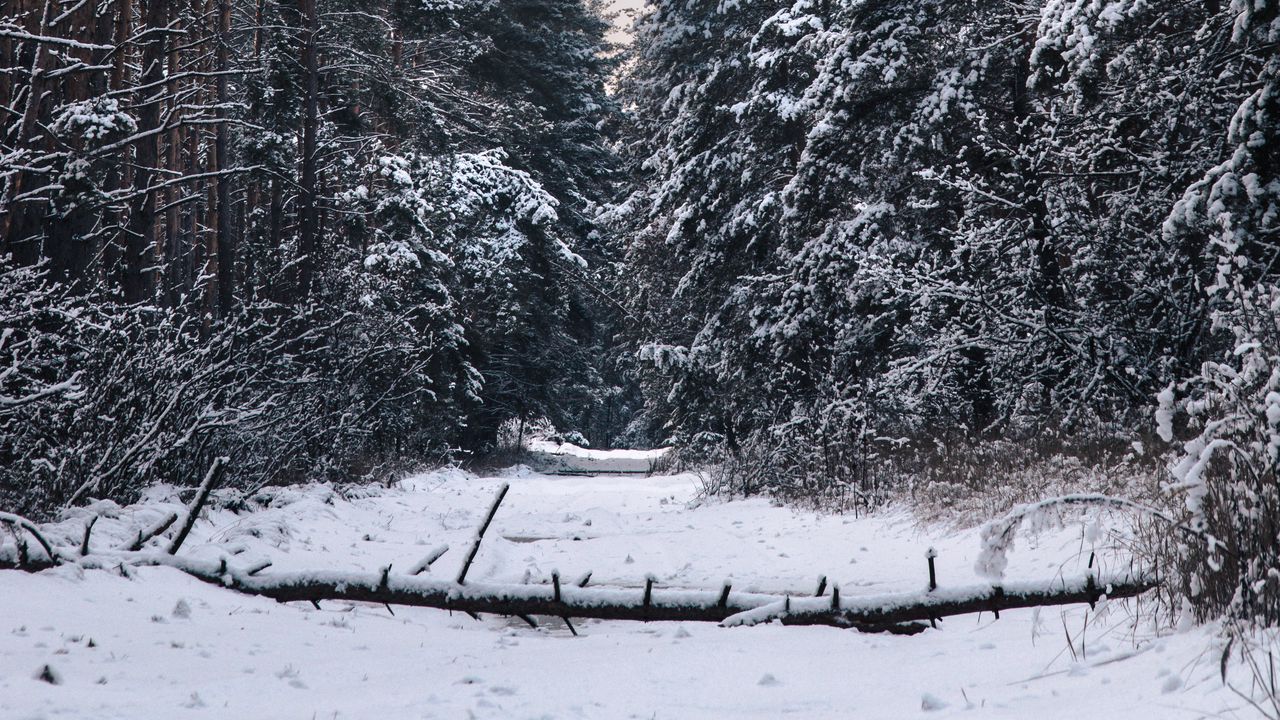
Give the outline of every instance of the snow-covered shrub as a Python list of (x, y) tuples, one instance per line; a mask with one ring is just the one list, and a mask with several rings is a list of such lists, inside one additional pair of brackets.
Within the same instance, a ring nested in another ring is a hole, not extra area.
[(1189, 526), (1198, 532), (1181, 547), (1184, 590), (1202, 618), (1225, 614), (1260, 624), (1280, 624), (1280, 286), (1240, 295), (1238, 305), (1219, 316), (1218, 323), (1229, 327), (1236, 339), (1236, 349), (1229, 359), (1205, 364), (1199, 377), (1182, 384), (1180, 394), (1170, 390), (1161, 394), (1161, 407), (1157, 415), (1159, 430), (1166, 440), (1173, 440), (1177, 429), (1186, 434), (1167, 489), (1184, 499)]
[[(216, 455), (231, 457), (226, 483), (245, 489), (272, 482), (388, 475), (396, 461), (422, 462), (446, 456), (474, 386), (471, 370), (457, 354), (457, 339), (431, 331), (431, 324), (382, 306), (364, 308), (350, 300), (303, 309), (264, 304), (249, 306), (212, 330), (203, 326), (199, 315), (144, 306), (122, 306), (96, 294), (78, 295), (46, 282), (40, 271), (0, 265), (0, 354), (6, 366), (0, 370), (0, 508), (38, 516), (97, 496), (131, 501), (150, 483), (196, 483)], [(331, 278), (327, 292), (355, 292)], [(335, 310), (345, 304), (356, 311)]]
[[(1227, 614), (1248, 623), (1280, 625), (1280, 285), (1276, 285), (1275, 254), (1280, 228), (1280, 56), (1271, 51), (1248, 85), (1249, 91), (1233, 112), (1222, 158), (1185, 191), (1164, 226), (1165, 236), (1202, 241), (1205, 258), (1215, 261), (1213, 282), (1206, 284), (1215, 336), (1226, 338), (1232, 351), (1207, 363), (1188, 381), (1160, 392), (1156, 429), (1166, 441), (1181, 439), (1180, 457), (1173, 465), (1169, 489), (1183, 498), (1190, 524), (1200, 535), (1182, 545), (1183, 588), (1201, 617)], [(1280, 39), (1280, 4), (1234, 0), (1231, 4), (1233, 42), (1238, 46), (1273, 45)]]
[(527, 449), (531, 440), (549, 440), (560, 437), (553, 423), (545, 417), (529, 418), (511, 418), (500, 425), (497, 437), (497, 447), (505, 450), (522, 451)]
[(79, 400), (86, 393), (84, 372), (75, 368), (74, 357), (63, 353), (70, 351), (68, 319), (79, 317), (83, 310), (47, 281), (42, 268), (14, 267), (8, 256), (0, 256), (0, 507), (20, 512), (49, 503), (48, 478), (58, 473), (64, 457), (50, 451), (57, 438), (46, 437), (37, 426), (42, 422), (59, 423), (74, 412)]

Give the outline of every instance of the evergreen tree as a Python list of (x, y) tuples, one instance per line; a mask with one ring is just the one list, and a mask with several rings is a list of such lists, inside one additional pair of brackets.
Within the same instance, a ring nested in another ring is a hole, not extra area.
[[(677, 443), (725, 448), (745, 490), (766, 484), (811, 494), (816, 475), (835, 491), (882, 474), (947, 466), (963, 477), (961, 455), (1003, 445), (1029, 454), (1127, 452), (1157, 391), (1220, 347), (1208, 327), (1211, 268), (1193, 235), (1162, 232), (1169, 210), (1215, 156), (1215, 146), (1260, 67), (1262, 43), (1247, 47), (1230, 71), (1223, 58), (1240, 52), (1228, 39), (1240, 9), (1160, 3), (952, 3), (912, 0), (903, 2), (655, 3), (639, 28), (637, 56), (620, 88), (634, 115), (630, 147), (632, 191), (617, 213), (629, 250), (632, 309), (643, 320), (635, 341), (652, 364), (645, 381), (656, 423)], [(1265, 234), (1249, 233), (1248, 247), (1266, 248)], [(726, 57), (714, 52), (726, 46), (743, 49)]]

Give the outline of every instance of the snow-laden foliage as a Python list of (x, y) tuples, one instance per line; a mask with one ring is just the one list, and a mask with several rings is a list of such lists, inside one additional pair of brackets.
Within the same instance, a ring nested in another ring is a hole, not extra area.
[(381, 475), (391, 467), (483, 452), (508, 418), (543, 416), (603, 439), (630, 419), (625, 381), (590, 361), (604, 352), (615, 307), (594, 302), (605, 264), (593, 217), (615, 181), (609, 124), (617, 111), (604, 86), (611, 67), (600, 9), (585, 0), (394, 2), (231, 0), (205, 8), (164, 2), (7, 4), (0, 12), (0, 102), (8, 111), (0, 133), (0, 356), (0, 505), (38, 514), (94, 496), (128, 497), (149, 481), (196, 482), (214, 456), (230, 455), (229, 482), (243, 487), (306, 475)]
[[(981, 458), (991, 441), (1021, 443), (1029, 457), (1061, 454), (1109, 464), (1145, 438), (1154, 395), (1216, 353), (1223, 339), (1209, 325), (1216, 239), (1182, 217), (1201, 194), (1207, 207), (1225, 197), (1266, 215), (1260, 155), (1274, 153), (1271, 130), (1260, 130), (1213, 179), (1197, 182), (1221, 162), (1222, 137), (1273, 100), (1256, 82), (1272, 55), (1264, 32), (1241, 33), (1236, 17), (1252, 12), (1256, 29), (1272, 22), (1273, 10), (1250, 5), (1050, 1), (1021, 5), (910, 0), (876, 3), (745, 0), (733, 3), (658, 2), (638, 25), (637, 58), (620, 88), (636, 111), (629, 157), (635, 184), (614, 214), (631, 252), (623, 283), (638, 327), (634, 347), (683, 347), (681, 364), (641, 350), (654, 436), (719, 454), (740, 490), (872, 492), (882, 480), (928, 476), (963, 483), (988, 482)], [(1232, 238), (1249, 258), (1266, 257), (1273, 236), (1251, 229)]]
[[(1271, 52), (1233, 115), (1227, 132), (1224, 157), (1186, 190), (1163, 229), (1170, 238), (1208, 238), (1205, 254), (1216, 263), (1206, 292), (1213, 301), (1211, 319), (1214, 328), (1229, 342), (1190, 379), (1161, 391), (1156, 416), (1157, 430), (1163, 439), (1177, 441), (1178, 455), (1172, 466), (1168, 490), (1184, 500), (1189, 522), (1203, 535), (1181, 546), (1184, 590), (1202, 617), (1225, 613), (1248, 622), (1280, 624), (1280, 404), (1280, 292), (1273, 266), (1280, 230), (1280, 57)], [(1280, 38), (1280, 4), (1232, 2), (1232, 39), (1237, 46), (1274, 45)]]
[(1280, 340), (1280, 287), (1240, 297), (1236, 309), (1219, 312), (1217, 323), (1228, 325), (1238, 341), (1235, 351), (1222, 361), (1205, 363), (1199, 377), (1183, 385), (1177, 414), (1169, 411), (1182, 431), (1178, 459), (1173, 463), (1168, 490), (1183, 499), (1190, 524), (1204, 535), (1182, 545), (1185, 591), (1204, 616), (1214, 616), (1224, 612), (1248, 621), (1280, 622), (1280, 488)]
[(70, 143), (74, 143), (78, 140), (92, 144), (100, 144), (104, 140), (113, 136), (125, 136), (137, 130), (136, 121), (129, 115), (122, 111), (116, 98), (99, 97), (94, 99), (70, 103), (54, 112), (55, 117), (48, 130)]
[(0, 375), (0, 461), (0, 504), (24, 513), (38, 513), (94, 497), (133, 498), (150, 483), (199, 480), (214, 456), (231, 455), (236, 485), (249, 486), (307, 476), (379, 475), (379, 466), (395, 465), (406, 451), (423, 458), (441, 454), (449, 448), (452, 430), (479, 386), (462, 357), (461, 330), (422, 305), (364, 308), (355, 312), (336, 312), (323, 308), (300, 310), (266, 303), (248, 308), (214, 332), (176, 312), (118, 305), (101, 296), (76, 294), (52, 285), (39, 275), (5, 264), (0, 297), (6, 297), (2, 351), (8, 366)]

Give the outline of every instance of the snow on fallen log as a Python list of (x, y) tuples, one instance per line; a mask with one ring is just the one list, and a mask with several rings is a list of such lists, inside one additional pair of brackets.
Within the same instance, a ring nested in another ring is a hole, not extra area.
[(270, 598), (280, 602), (337, 600), (433, 608), (470, 613), (486, 613), (526, 618), (533, 615), (610, 620), (715, 622), (728, 626), (746, 626), (774, 620), (797, 625), (825, 625), (871, 631), (916, 632), (924, 627), (911, 623), (962, 614), (1046, 605), (1062, 605), (1133, 596), (1154, 586), (1142, 576), (1096, 577), (1090, 574), (1077, 579), (980, 585), (861, 597), (791, 597), (768, 594), (730, 591), (729, 585), (715, 591), (660, 589), (647, 580), (644, 590), (629, 588), (579, 587), (573, 584), (536, 585), (459, 582), (416, 576), (391, 574), (388, 569), (377, 572), (309, 571), (260, 574), (231, 566), (225, 558), (216, 561), (151, 552), (124, 552), (83, 555), (55, 550), (56, 561), (28, 559), (24, 566), (7, 546), (0, 549), (0, 567), (34, 570), (59, 564), (75, 564), (85, 568), (152, 565), (174, 568), (197, 579), (246, 594)]
[(1032, 607), (1087, 603), (1093, 605), (1102, 600), (1136, 596), (1154, 587), (1152, 580), (1136, 575), (1114, 575), (1100, 578), (1090, 573), (1078, 577), (1041, 581), (1006, 582), (998, 585), (982, 584), (849, 598), (791, 597), (733, 615), (722, 621), (724, 626), (749, 626), (777, 619), (786, 624), (817, 624), (843, 626), (887, 626), (913, 622), (933, 621), (944, 617), (990, 611), (996, 614), (1003, 610)]

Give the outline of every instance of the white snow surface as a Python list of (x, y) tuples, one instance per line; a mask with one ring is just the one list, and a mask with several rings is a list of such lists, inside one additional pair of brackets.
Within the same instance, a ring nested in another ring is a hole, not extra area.
[[(752, 626), (576, 620), (577, 638), (558, 619), (542, 618), (537, 630), (518, 620), (486, 616), (481, 621), (439, 610), (339, 602), (282, 604), (207, 585), (166, 566), (107, 571), (65, 567), (39, 573), (0, 572), (0, 718), (326, 718), (1073, 718), (1255, 717), (1219, 677), (1220, 648), (1214, 626), (1162, 633), (1130, 601), (1008, 612), (951, 618), (912, 638), (772, 623)], [(408, 569), (443, 542), (452, 548), (433, 564), (428, 577), (453, 578), (499, 485), (511, 485), (467, 578), (478, 583), (547, 582), (553, 569), (569, 580), (592, 570), (591, 585), (639, 588), (650, 573), (660, 588), (717, 589), (730, 578), (735, 590), (812, 595), (822, 574), (848, 599), (923, 589), (927, 582), (926, 549), (936, 548), (939, 588), (980, 583), (972, 567), (981, 547), (977, 532), (921, 527), (900, 509), (860, 517), (799, 511), (761, 500), (705, 500), (695, 475), (548, 477), (519, 466), (491, 478), (445, 469), (409, 477), (393, 489), (305, 486), (270, 490), (252, 510), (207, 510), (182, 552), (207, 559), (238, 550), (237, 563), (271, 559), (270, 572)], [(51, 539), (76, 540), (91, 510), (104, 514), (94, 528), (94, 549), (111, 548), (180, 506), (170, 489), (159, 488), (135, 507), (100, 503), (48, 528)], [(1080, 574), (1093, 547), (1080, 527), (1067, 527), (1019, 544), (1004, 575), (1012, 582)], [(1104, 569), (1123, 570), (1126, 560), (1097, 547)], [(1249, 678), (1233, 666), (1227, 678), (1247, 691)]]
[(527, 448), (533, 462), (539, 469), (549, 472), (588, 473), (649, 473), (661, 459), (670, 452), (670, 448), (645, 449), (641, 450), (617, 449), (601, 450), (581, 447), (572, 443), (540, 439), (529, 440)]

